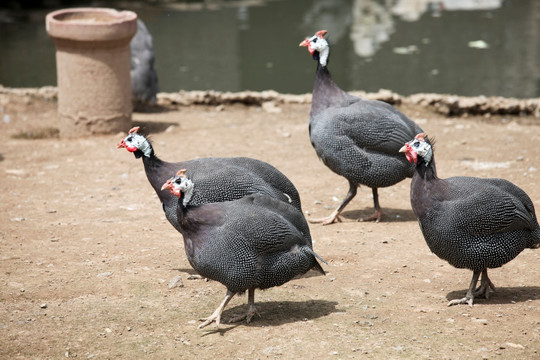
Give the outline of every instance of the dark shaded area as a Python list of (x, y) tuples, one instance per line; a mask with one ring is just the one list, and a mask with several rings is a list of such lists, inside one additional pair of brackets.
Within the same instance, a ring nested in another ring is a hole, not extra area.
[[(410, 208), (408, 209), (398, 209), (388, 208), (384, 207), (384, 202), (383, 200), (381, 206), (384, 214), (381, 219), (381, 222), (409, 222), (411, 221), (416, 222), (417, 220), (413, 212)], [(373, 215), (373, 207), (363, 209), (349, 210), (344, 211), (339, 215), (346, 219), (352, 221), (356, 221), (360, 218), (364, 218)], [(354, 202), (351, 206), (349, 207), (354, 208)], [(361, 194), (358, 194), (357, 197), (361, 196)]]
[(232, 318), (238, 315), (245, 314), (247, 310), (247, 298), (245, 305), (240, 305), (230, 308), (226, 308), (222, 314), (222, 327), (218, 329), (212, 328), (213, 324), (208, 327), (209, 331), (206, 335), (217, 333), (222, 334), (240, 325), (257, 327), (274, 326), (278, 326), (289, 323), (312, 320), (326, 316), (338, 312), (343, 312), (345, 311), (337, 308), (338, 303), (334, 301), (316, 300), (311, 300), (303, 302), (283, 301), (257, 302), (257, 292), (255, 295), (255, 304), (261, 317), (255, 316), (248, 325), (245, 321), (232, 324), (234, 326), (226, 327), (228, 319)]
[(133, 105), (133, 110), (134, 112), (147, 113), (161, 113), (171, 111), (168, 108), (160, 105), (149, 103), (135, 102)]
[(171, 126), (177, 126), (180, 124), (173, 122), (150, 122), (138, 121), (134, 121), (132, 126), (139, 126), (141, 129), (141, 133), (148, 134), (152, 134), (159, 133), (164, 131)]
[[(529, 300), (536, 300), (540, 299), (540, 287), (536, 286), (525, 286), (523, 287), (496, 287), (495, 291), (491, 293), (489, 299), (477, 298), (474, 299), (474, 305), (493, 304), (508, 304), (512, 303), (525, 302)], [(449, 292), (446, 297), (449, 300), (460, 299), (464, 297), (468, 289), (466, 289)]]
[(39, 139), (58, 138), (60, 132), (58, 128), (48, 127), (43, 128), (39, 128), (31, 129), (26, 131), (22, 131), (13, 135), (12, 138), (17, 139), (34, 140)]

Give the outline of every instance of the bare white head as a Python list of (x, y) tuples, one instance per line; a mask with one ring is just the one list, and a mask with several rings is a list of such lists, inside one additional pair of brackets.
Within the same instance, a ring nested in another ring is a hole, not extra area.
[(432, 159), (433, 154), (433, 150), (431, 145), (426, 141), (427, 136), (425, 133), (421, 133), (416, 135), (414, 139), (406, 143), (399, 151), (404, 152), (407, 159), (410, 162), (417, 164), (418, 156), (422, 158), (427, 166)]
[(149, 157), (151, 156), (153, 151), (150, 142), (142, 135), (138, 133), (140, 127), (135, 127), (130, 130), (128, 135), (116, 145), (119, 148), (125, 148), (130, 152), (135, 153), (137, 158), (141, 155), (137, 156), (139, 150), (144, 156)]
[(327, 33), (327, 30), (320, 30), (315, 33), (311, 38), (307, 38), (298, 45), (301, 46), (306, 47), (315, 60), (318, 60), (321, 66), (326, 67), (328, 62), (329, 52), (329, 45), (327, 41), (324, 37)]
[(164, 183), (161, 190), (167, 190), (173, 195), (178, 197), (182, 199), (184, 206), (187, 206), (193, 194), (194, 185), (192, 181), (185, 176), (185, 173), (188, 171), (185, 169), (177, 171), (176, 175), (171, 178)]

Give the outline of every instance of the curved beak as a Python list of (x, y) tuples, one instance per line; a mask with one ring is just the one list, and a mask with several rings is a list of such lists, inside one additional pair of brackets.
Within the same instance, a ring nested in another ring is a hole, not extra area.
[(170, 179), (168, 180), (162, 185), (161, 190), (166, 190), (170, 189), (172, 184)]
[(123, 139), (117, 144), (117, 148), (126, 148), (126, 144), (124, 139)]
[(400, 148), (399, 152), (401, 152), (405, 153), (405, 155), (408, 161), (412, 163), (417, 164), (417, 154), (411, 147), (407, 142), (402, 148)]
[(307, 37), (306, 39), (302, 41), (299, 45), (301, 47), (309, 47), (309, 40)]

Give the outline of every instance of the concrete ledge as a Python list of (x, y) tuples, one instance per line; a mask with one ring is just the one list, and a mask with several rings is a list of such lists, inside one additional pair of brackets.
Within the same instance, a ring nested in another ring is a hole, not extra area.
[[(359, 91), (351, 91), (353, 95), (360, 96), (368, 99), (384, 101), (394, 105), (406, 104), (419, 105), (430, 109), (438, 113), (448, 116), (458, 116), (467, 114), (476, 115), (531, 115), (540, 118), (540, 98), (522, 99), (512, 98), (479, 96), (475, 97), (468, 97), (444, 94), (416, 94), (408, 96), (402, 96), (387, 90), (381, 90), (376, 93), (367, 93)], [(227, 104), (242, 104), (259, 106), (266, 102), (272, 101), (278, 103), (301, 104), (307, 104), (311, 102), (311, 94), (284, 94), (271, 90), (259, 92), (250, 91), (238, 92), (211, 91), (181, 91), (173, 93), (161, 93), (157, 95), (158, 105), (167, 106), (216, 105)], [(40, 98), (50, 101), (57, 101), (57, 88), (50, 86), (39, 88), (8, 88), (0, 86), (0, 94), (10, 94)]]

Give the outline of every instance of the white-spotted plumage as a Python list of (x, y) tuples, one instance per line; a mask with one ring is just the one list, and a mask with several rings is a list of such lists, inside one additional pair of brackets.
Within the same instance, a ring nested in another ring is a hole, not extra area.
[[(466, 294), (464, 298), (450, 301), (447, 305), (466, 304), (472, 306), (475, 298), (480, 297), (488, 298), (494, 287), (488, 276), (488, 269), (502, 266), (516, 257), (526, 248), (540, 248), (540, 227), (537, 220), (533, 203), (527, 194), (515, 184), (501, 178), (483, 178), (459, 176), (442, 179), (437, 176), (432, 146), (425, 134), (420, 133), (400, 149), (406, 156), (409, 161), (417, 165), (411, 184), (411, 206), (419, 222), (421, 231), (431, 251), (457, 268), (467, 268), (473, 271), (473, 276)], [(481, 275), (480, 286), (475, 287)]]
[(311, 143), (319, 157), (330, 170), (346, 178), (349, 183), (349, 191), (339, 206), (329, 216), (319, 219), (310, 219), (314, 223), (330, 224), (336, 221), (341, 221), (339, 215), (347, 205), (356, 195), (359, 185), (369, 186), (372, 190), (375, 213), (371, 216), (361, 219), (380, 221), (383, 212), (378, 202), (378, 188), (391, 186), (414, 174), (414, 167), (398, 154), (399, 147), (423, 130), (409, 118), (387, 103), (356, 97), (344, 91), (333, 81), (328, 68), (330, 46), (323, 36), (327, 35), (327, 30), (319, 30), (313, 36), (301, 42), (300, 46), (307, 47), (314, 60), (318, 62), (315, 77), (309, 121), (309, 131)]
[[(313, 251), (309, 228), (301, 212), (290, 204), (267, 195), (255, 193), (236, 200), (184, 206), (184, 202), (178, 202), (177, 213), (178, 220), (182, 225), (179, 230), (183, 236), (186, 255), (192, 267), (203, 276), (221, 283), (227, 287), (226, 297), (213, 314), (204, 321), (198, 328), (204, 327), (214, 321), (219, 325), (222, 311), (230, 299), (237, 293), (248, 291), (249, 310), (246, 315), (233, 319), (233, 321), (245, 318), (249, 321), (257, 313), (254, 302), (254, 289), (264, 289), (281, 285), (313, 268), (324, 275), (324, 271), (316, 259), (318, 255)], [(166, 181), (161, 187), (180, 199), (198, 183), (194, 178), (192, 183), (185, 175), (185, 170), (180, 170), (177, 175)]]
[(142, 158), (146, 175), (159, 198), (168, 221), (179, 231), (180, 226), (177, 216), (178, 199), (166, 191), (161, 190), (162, 184), (180, 169), (186, 169), (186, 175), (197, 184), (189, 201), (189, 206), (195, 206), (207, 203), (234, 200), (253, 193), (262, 193), (276, 198), (287, 203), (292, 200), (291, 204), (301, 211), (301, 202), (298, 192), (290, 180), (282, 173), (270, 164), (254, 159), (243, 157), (221, 158), (199, 158), (191, 160), (176, 162), (167, 162), (158, 158), (153, 150), (151, 142), (143, 135), (138, 133), (140, 127), (134, 127), (129, 131), (129, 135), (122, 139), (117, 146), (133, 153), (136, 158)]

